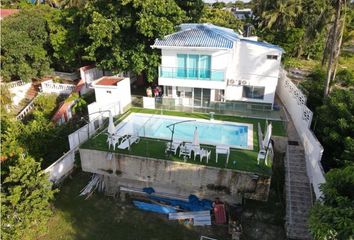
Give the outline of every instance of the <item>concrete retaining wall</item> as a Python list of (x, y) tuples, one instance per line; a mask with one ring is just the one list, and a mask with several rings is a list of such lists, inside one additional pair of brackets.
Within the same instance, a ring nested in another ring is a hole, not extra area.
[(102, 151), (84, 149), (80, 149), (82, 171), (101, 174), (105, 176), (105, 181), (108, 192), (115, 192), (120, 185), (131, 187), (154, 187), (157, 191), (162, 192), (187, 196), (192, 193), (199, 197), (211, 199), (218, 197), (222, 200), (231, 203), (238, 203), (241, 199), (241, 194), (243, 191), (246, 198), (266, 201), (268, 198), (270, 183), (270, 178), (258, 176), (251, 173), (242, 172), (226, 169), (222, 169), (192, 164), (127, 155), (115, 154)]

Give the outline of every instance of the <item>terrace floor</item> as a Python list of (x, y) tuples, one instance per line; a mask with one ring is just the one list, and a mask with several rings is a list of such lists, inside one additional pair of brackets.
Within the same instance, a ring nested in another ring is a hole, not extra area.
[[(271, 165), (267, 166), (262, 161), (260, 165), (257, 164), (258, 142), (257, 126), (259, 121), (261, 126), (265, 126), (265, 119), (244, 118), (220, 115), (216, 115), (213, 117), (217, 120), (246, 123), (253, 124), (253, 150), (247, 150), (232, 148), (230, 148), (230, 154), (228, 164), (226, 161), (226, 155), (219, 155), (218, 162), (215, 161), (216, 157), (215, 152), (215, 146), (201, 144), (201, 147), (211, 151), (211, 156), (207, 164), (205, 157), (201, 163), (198, 156), (194, 162), (194, 157), (186, 160), (182, 157), (178, 157), (178, 151), (176, 155), (165, 153), (166, 145), (167, 141), (158, 139), (146, 138), (141, 138), (139, 143), (133, 144), (130, 150), (125, 150), (117, 149), (114, 151), (112, 149), (108, 149), (107, 136), (104, 131), (93, 137), (82, 145), (81, 148), (86, 149), (90, 149), (110, 152), (115, 152), (119, 154), (125, 154), (158, 159), (196, 164), (220, 168), (224, 168), (255, 173), (265, 176), (271, 176)], [(132, 108), (130, 112), (136, 112), (154, 114), (159, 114), (198, 118), (209, 119), (208, 114), (196, 113), (188, 113), (169, 111), (151, 110), (136, 108)], [(273, 135), (284, 136), (285, 133), (282, 122), (273, 121)], [(122, 120), (120, 118), (115, 124)]]

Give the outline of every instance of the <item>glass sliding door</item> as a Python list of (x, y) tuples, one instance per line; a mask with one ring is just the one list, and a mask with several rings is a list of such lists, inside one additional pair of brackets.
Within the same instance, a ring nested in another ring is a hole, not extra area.
[(202, 99), (202, 89), (200, 88), (194, 88), (194, 106), (197, 107), (201, 107)]
[(202, 103), (202, 107), (209, 107), (210, 105), (210, 96), (211, 90), (209, 89), (203, 89), (202, 100), (203, 100)]
[(198, 77), (198, 62), (199, 56), (197, 55), (188, 55), (188, 64), (187, 62), (188, 70), (188, 78), (195, 79), (199, 78)]
[(199, 78), (204, 79), (210, 79), (211, 71), (211, 56), (205, 55), (200, 55), (199, 58)]
[(187, 77), (186, 71), (187, 69), (187, 55), (185, 54), (177, 54), (177, 60), (178, 64), (177, 71), (177, 77), (183, 78)]

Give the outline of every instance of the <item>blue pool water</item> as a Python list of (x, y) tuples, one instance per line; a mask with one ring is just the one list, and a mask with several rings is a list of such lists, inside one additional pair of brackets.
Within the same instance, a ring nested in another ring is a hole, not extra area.
[[(194, 135), (195, 127), (198, 127), (199, 141), (202, 144), (220, 145), (223, 144), (228, 145), (231, 147), (235, 147), (248, 148), (248, 126), (235, 124), (230, 122), (207, 121), (192, 119), (196, 121), (182, 123), (175, 125), (174, 139), (178, 139), (183, 141), (192, 142)], [(188, 118), (168, 117), (156, 115), (133, 114), (128, 118), (128, 122), (123, 122), (122, 126), (118, 127), (119, 131), (125, 130), (143, 137), (163, 139), (171, 139), (171, 131), (165, 126), (181, 121), (188, 120)]]

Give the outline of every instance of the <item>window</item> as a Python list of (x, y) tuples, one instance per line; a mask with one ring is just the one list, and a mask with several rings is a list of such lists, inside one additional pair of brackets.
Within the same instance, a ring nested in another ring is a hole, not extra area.
[(183, 54), (177, 54), (177, 77), (193, 79), (204, 78), (206, 79), (211, 77), (211, 56), (207, 55), (203, 55)]
[(215, 92), (215, 96), (214, 101), (224, 101), (224, 90), (222, 90), (216, 89)]
[(243, 86), (243, 94), (242, 96), (246, 98), (255, 99), (263, 99), (264, 97), (265, 87), (247, 86)]
[(278, 55), (267, 55), (267, 59), (270, 60), (277, 60), (278, 59)]

